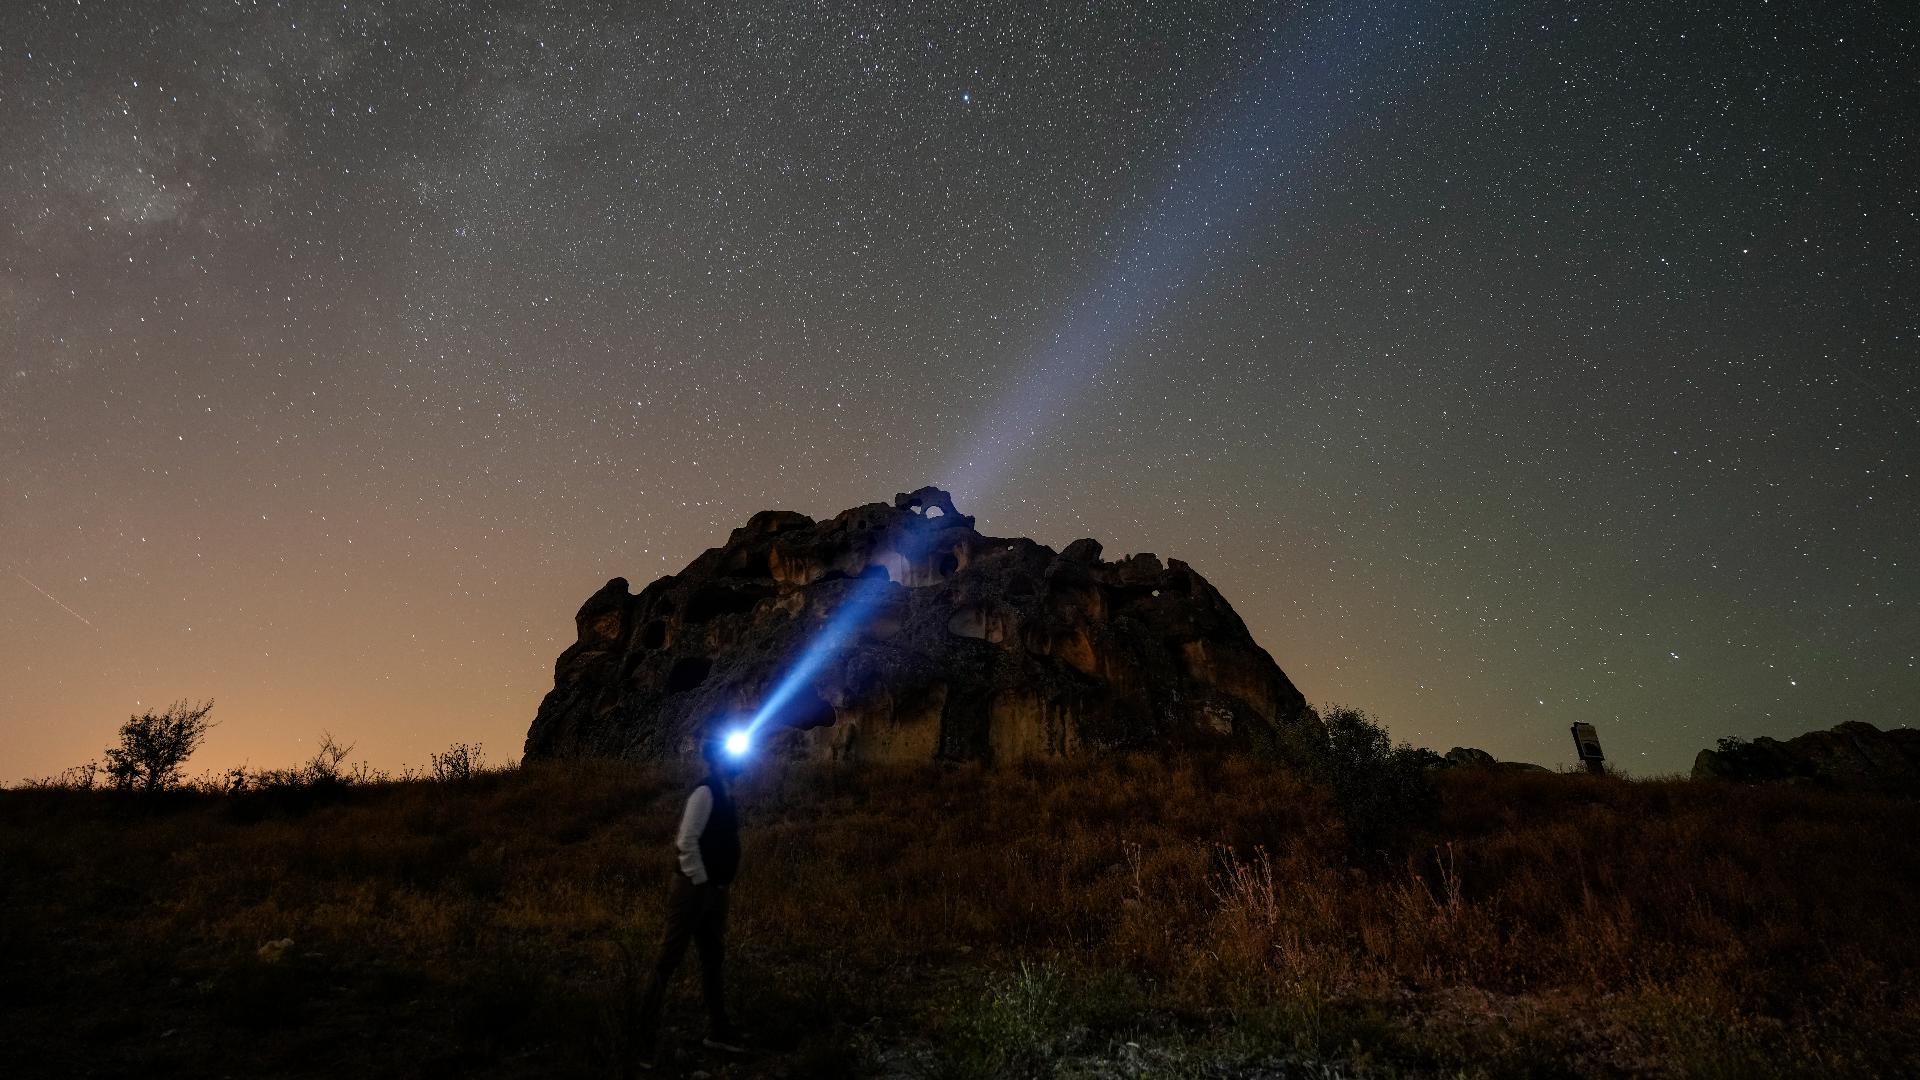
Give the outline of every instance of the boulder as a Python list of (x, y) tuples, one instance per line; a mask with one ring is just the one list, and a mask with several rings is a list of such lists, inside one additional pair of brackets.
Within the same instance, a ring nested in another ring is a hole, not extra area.
[(832, 759), (1001, 761), (1126, 749), (1231, 746), (1296, 754), (1318, 723), (1305, 700), (1216, 589), (1184, 562), (1144, 554), (1103, 562), (1099, 542), (1085, 538), (1059, 553), (1030, 539), (983, 536), (943, 490), (928, 487), (820, 520), (787, 511), (762, 511), (683, 569), (632, 593), (625, 578), (614, 578), (588, 598), (576, 615), (576, 640), (555, 662), (555, 681), (528, 730), (526, 759), (572, 756), (668, 757), (691, 753), (708, 730), (772, 708), (760, 742), (788, 755)]
[(1512, 761), (1500, 761), (1487, 751), (1470, 747), (1454, 747), (1444, 755), (1434, 755), (1431, 767), (1444, 769), (1457, 768), (1473, 768), (1513, 772), (1533, 771), (1548, 772), (1547, 768), (1532, 763)]
[(1072, 562), (1087, 564), (1097, 564), (1104, 548), (1098, 540), (1091, 538), (1083, 538), (1070, 543), (1061, 553), (1062, 558)]
[(1809, 732), (1784, 741), (1762, 736), (1751, 740), (1725, 738), (1717, 749), (1700, 750), (1692, 769), (1693, 778), (1746, 782), (1799, 782), (1840, 789), (1920, 795), (1920, 730), (1899, 728), (1883, 731), (1866, 722), (1848, 721), (1827, 730)]

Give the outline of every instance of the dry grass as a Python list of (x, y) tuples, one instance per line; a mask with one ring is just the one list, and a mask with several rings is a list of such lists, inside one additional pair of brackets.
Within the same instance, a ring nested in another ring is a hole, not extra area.
[[(1686, 783), (1461, 772), (1442, 777), (1440, 813), (1401, 861), (1354, 867), (1324, 794), (1271, 765), (1241, 758), (1123, 758), (1021, 768), (784, 769), (749, 779), (741, 795), (748, 844), (732, 939), (739, 1010), (780, 1053), (733, 1067), (732, 1074), (1082, 1075), (1132, 1041), (1164, 1071), (1231, 1069), (1289, 1054), (1342, 1061), (1351, 1070), (1420, 1075), (1899, 1075), (1920, 1061), (1920, 945), (1905, 922), (1920, 867), (1920, 806), (1890, 799)], [(463, 782), (346, 786), (313, 806), (189, 795), (161, 804), (62, 790), (0, 792), (0, 1073), (182, 1074), (619, 1075), (630, 1056), (626, 1027), (658, 927), (669, 833), (686, 780), (641, 767), (570, 762), (485, 774)], [(682, 1024), (694, 1014), (689, 977), (676, 1007)], [(257, 950), (289, 937), (295, 943), (274, 961)]]

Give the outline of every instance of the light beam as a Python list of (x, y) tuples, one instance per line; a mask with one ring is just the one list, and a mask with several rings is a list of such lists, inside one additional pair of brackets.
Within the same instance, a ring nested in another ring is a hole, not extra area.
[[(988, 409), (974, 436), (952, 461), (943, 478), (957, 495), (985, 497), (1019, 455), (1066, 414), (1079, 395), (1191, 284), (1221, 266), (1236, 229), (1252, 208), (1298, 198), (1311, 159), (1368, 104), (1394, 100), (1385, 75), (1420, 69), (1395, 55), (1398, 51), (1439, 47), (1430, 5), (1420, 0), (1336, 4), (1299, 12), (1278, 24), (1268, 47), (1228, 99), (1228, 107), (1202, 138), (1172, 160), (1158, 197), (1120, 230), (1121, 248), (1095, 283), (1065, 309), (1061, 327)], [(885, 577), (862, 577), (777, 683), (744, 730), (748, 744), (757, 729), (782, 713), (825, 663), (862, 627), (893, 582)], [(924, 552), (929, 533), (915, 526), (901, 536), (908, 565)]]
[(976, 503), (988, 499), (1015, 459), (1025, 454), (1066, 415), (1088, 386), (1122, 362), (1130, 347), (1194, 284), (1239, 256), (1231, 242), (1247, 218), (1257, 211), (1270, 215), (1298, 206), (1315, 176), (1315, 159), (1336, 136), (1363, 118), (1374, 123), (1404, 97), (1392, 78), (1423, 69), (1401, 53), (1440, 49), (1460, 28), (1443, 24), (1432, 3), (1387, 2), (1308, 5), (1275, 25), (1267, 49), (1236, 85), (1215, 123), (1163, 166), (1164, 182), (1132, 219), (1117, 225), (1118, 248), (1082, 294), (1064, 308), (1058, 328), (1039, 343), (1034, 355), (984, 411), (980, 423), (943, 475), (958, 500)]

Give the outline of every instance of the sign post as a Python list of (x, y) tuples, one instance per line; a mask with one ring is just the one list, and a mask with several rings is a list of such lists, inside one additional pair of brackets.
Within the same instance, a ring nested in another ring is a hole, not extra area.
[(1589, 723), (1573, 723), (1571, 730), (1579, 759), (1590, 774), (1605, 775), (1604, 755), (1594, 726)]

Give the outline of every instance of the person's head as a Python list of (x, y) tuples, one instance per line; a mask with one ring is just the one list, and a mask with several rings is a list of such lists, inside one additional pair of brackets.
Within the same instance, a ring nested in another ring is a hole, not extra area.
[(716, 728), (708, 733), (701, 743), (702, 756), (711, 773), (729, 782), (740, 774), (746, 763), (746, 755), (730, 753), (726, 745), (726, 731)]

